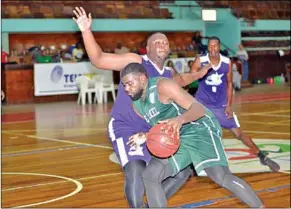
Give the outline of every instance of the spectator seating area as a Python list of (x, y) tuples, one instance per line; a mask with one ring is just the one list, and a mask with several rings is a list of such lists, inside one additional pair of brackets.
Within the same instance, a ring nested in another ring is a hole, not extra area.
[(239, 18), (241, 17), (249, 20), (262, 19), (290, 19), (290, 1), (283, 0), (281, 1), (225, 1), (218, 0), (214, 1), (210, 1), (198, 0), (200, 1), (196, 1), (201, 7), (206, 8), (226, 8), (230, 7), (231, 8), (234, 15)]
[(67, 1), (63, 0), (49, 1), (46, 0), (40, 1), (35, 0), (25, 1), (4, 0), (0, 3), (2, 4), (1, 13), (1, 18), (71, 18), (73, 9), (77, 6), (82, 6), (89, 13), (91, 13), (93, 18), (120, 18), (124, 19), (131, 18), (144, 18), (165, 19), (172, 18), (172, 14), (167, 9), (159, 7), (159, 1), (155, 0), (147, 1), (81, 1)]
[[(253, 49), (248, 52), (251, 54), (272, 54), (277, 53), (279, 49), (283, 50), (285, 55), (290, 54), (290, 37), (290, 31), (243, 31), (241, 34), (242, 40), (242, 44), (247, 48), (251, 48)], [(264, 40), (256, 40), (257, 37), (266, 38), (268, 38)], [(269, 50), (259, 50), (261, 48), (269, 48)], [(258, 51), (254, 49), (258, 48)]]

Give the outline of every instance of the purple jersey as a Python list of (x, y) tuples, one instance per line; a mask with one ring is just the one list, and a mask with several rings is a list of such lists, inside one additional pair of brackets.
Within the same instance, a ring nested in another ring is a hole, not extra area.
[[(203, 78), (199, 79), (198, 91), (196, 93), (195, 98), (207, 107), (211, 108), (212, 107), (225, 107), (227, 103), (227, 74), (229, 70), (229, 67), (230, 59), (220, 54), (220, 61), (218, 65), (218, 66), (211, 68), (208, 72)], [(200, 57), (201, 68), (210, 62), (208, 55), (208, 54), (205, 55)]]
[[(132, 100), (125, 91), (123, 86), (120, 82), (118, 90), (118, 94), (111, 113), (111, 117), (115, 119), (116, 120), (121, 121), (128, 124), (131, 128), (138, 129), (136, 130), (140, 132), (143, 131), (148, 131), (150, 127), (149, 126), (144, 119), (143, 119), (134, 112), (132, 105)], [(162, 77), (172, 78), (172, 73), (170, 69), (171, 68), (166, 67), (162, 70), (159, 69), (154, 63), (150, 61), (146, 54), (142, 57), (142, 63), (147, 72), (149, 78), (161, 76)]]

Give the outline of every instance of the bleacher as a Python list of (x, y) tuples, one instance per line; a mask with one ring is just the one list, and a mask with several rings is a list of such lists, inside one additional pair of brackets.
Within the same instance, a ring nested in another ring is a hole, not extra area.
[(172, 14), (167, 9), (159, 7), (159, 1), (155, 0), (151, 1), (58, 1), (38, 1), (34, 0), (28, 1), (11, 1), (6, 0), (2, 1), (1, 16), (3, 18), (71, 18), (73, 9), (78, 6), (83, 6), (87, 13), (91, 13), (93, 18), (108, 18), (106, 19), (114, 18), (131, 19), (129, 18), (146, 19), (167, 19), (172, 18)]
[(290, 19), (290, 1), (284, 1), (286, 0), (280, 1), (222, 1), (218, 0), (214, 1), (207, 1), (197, 0), (199, 1), (195, 1), (203, 8), (231, 8), (234, 15), (239, 18), (244, 18), (249, 20), (264, 19)]

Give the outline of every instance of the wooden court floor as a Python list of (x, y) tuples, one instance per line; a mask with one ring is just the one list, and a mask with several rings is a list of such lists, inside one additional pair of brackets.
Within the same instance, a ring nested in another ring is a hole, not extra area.
[[(124, 196), (123, 187), (124, 177), (122, 171), (117, 163), (107, 136), (106, 128), (112, 103), (101, 105), (89, 105), (81, 106), (74, 102), (16, 105), (2, 105), (1, 158), (1, 207), (55, 208), (69, 208), (128, 207)], [(282, 172), (275, 173), (271, 172), (257, 161), (239, 141), (234, 139), (228, 131), (224, 131), (224, 142), (230, 165), (232, 171), (251, 185), (268, 208), (286, 208), (290, 206), (290, 87), (283, 85), (258, 85), (244, 90), (235, 94), (234, 109), (239, 118), (242, 129), (253, 138), (262, 150), (269, 151), (269, 156), (281, 164)], [(226, 190), (219, 187), (208, 178), (204, 176), (190, 178), (179, 192), (169, 200), (169, 207), (182, 207), (191, 208), (195, 207), (218, 208), (222, 207), (239, 208), (248, 207)]]

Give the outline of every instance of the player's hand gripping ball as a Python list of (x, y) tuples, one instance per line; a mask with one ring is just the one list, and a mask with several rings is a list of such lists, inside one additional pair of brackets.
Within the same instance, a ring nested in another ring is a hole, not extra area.
[(180, 145), (180, 139), (179, 135), (175, 135), (170, 132), (172, 131), (167, 131), (166, 129), (166, 125), (162, 123), (156, 125), (152, 127), (146, 135), (147, 140), (146, 141), (147, 146), (150, 152), (155, 156), (161, 158), (166, 158), (171, 156), (176, 153)]

